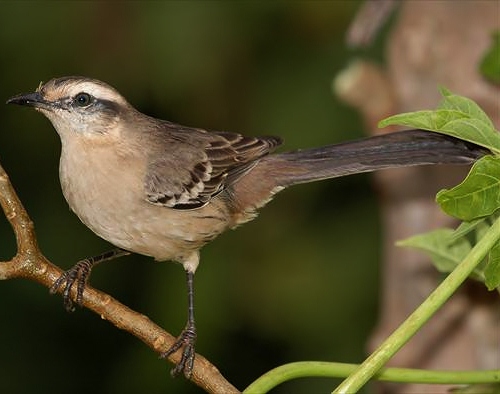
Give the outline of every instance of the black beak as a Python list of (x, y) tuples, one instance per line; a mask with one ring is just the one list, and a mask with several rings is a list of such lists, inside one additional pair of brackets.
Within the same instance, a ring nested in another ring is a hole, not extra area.
[(7, 100), (6, 104), (14, 104), (26, 106), (31, 106), (37, 108), (48, 109), (52, 108), (52, 103), (44, 99), (40, 92), (36, 92), (27, 94), (23, 94), (15, 96)]

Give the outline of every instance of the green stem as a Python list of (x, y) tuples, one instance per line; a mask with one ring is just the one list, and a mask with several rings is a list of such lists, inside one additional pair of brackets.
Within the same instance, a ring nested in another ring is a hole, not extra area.
[[(354, 364), (327, 362), (304, 361), (286, 364), (278, 367), (268, 372), (260, 377), (244, 390), (244, 394), (264, 393), (269, 391), (278, 385), (286, 381), (293, 379), (307, 377), (323, 377), (338, 378), (347, 376), (358, 368), (358, 365)], [(435, 371), (401, 368), (388, 368), (382, 370), (374, 376), (378, 380), (395, 382), (439, 384), (467, 384), (490, 383), (500, 383), (500, 370), (476, 371)]]
[(493, 224), (478, 243), (474, 246), (464, 259), (427, 298), (376, 350), (345, 380), (338, 386), (334, 393), (355, 393), (385, 365), (390, 358), (405, 344), (446, 301), (466, 279), (487, 254), (492, 247), (498, 242), (500, 242), (500, 217)]

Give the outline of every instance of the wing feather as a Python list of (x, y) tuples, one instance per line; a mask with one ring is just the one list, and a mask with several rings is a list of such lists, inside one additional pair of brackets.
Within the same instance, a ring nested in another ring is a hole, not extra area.
[(230, 185), (235, 182), (255, 165), (259, 159), (273, 151), (282, 142), (280, 138), (268, 136), (260, 137), (247, 137), (236, 133), (224, 132), (209, 132), (199, 129), (194, 129), (178, 126), (171, 123), (165, 122), (166, 132), (158, 133), (154, 138), (162, 138), (161, 149), (154, 153), (150, 159), (144, 183), (147, 201), (153, 204), (178, 209), (191, 209), (198, 208), (204, 205)]

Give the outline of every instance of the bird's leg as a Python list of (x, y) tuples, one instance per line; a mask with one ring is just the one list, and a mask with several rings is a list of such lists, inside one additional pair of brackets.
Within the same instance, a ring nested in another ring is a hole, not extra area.
[[(68, 312), (75, 311), (74, 303), (81, 306), (83, 298), (83, 292), (91, 272), (92, 267), (99, 263), (130, 254), (130, 252), (117, 248), (103, 254), (78, 261), (73, 267), (63, 273), (54, 283), (49, 290), (51, 294), (56, 293), (64, 284), (63, 295), (63, 299), (65, 307)], [(74, 300), (71, 299), (71, 290), (76, 281), (77, 288), (76, 295)]]
[(188, 298), (188, 315), (187, 324), (172, 346), (165, 352), (160, 355), (161, 358), (165, 358), (174, 353), (182, 347), (183, 349), (181, 359), (171, 371), (172, 376), (176, 376), (183, 372), (186, 378), (190, 379), (194, 365), (196, 334), (196, 329), (194, 315), (194, 289), (193, 284), (194, 272), (186, 271)]

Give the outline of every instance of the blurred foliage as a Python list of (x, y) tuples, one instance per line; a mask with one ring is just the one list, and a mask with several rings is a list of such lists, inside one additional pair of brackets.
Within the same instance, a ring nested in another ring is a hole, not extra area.
[[(30, 2), (0, 1), (0, 96), (3, 101), (14, 94), (34, 90), (40, 81), (63, 75), (83, 75), (101, 79), (116, 87), (135, 107), (148, 114), (191, 126), (238, 131), (247, 134), (278, 134), (286, 140), (285, 149), (322, 145), (362, 136), (361, 122), (355, 113), (332, 97), (330, 81), (351, 56), (343, 44), (345, 31), (358, 6), (358, 1), (299, 2)], [(365, 175), (296, 187), (282, 193), (261, 213), (261, 217), (236, 231), (226, 233), (202, 251), (202, 262), (196, 278), (196, 309), (199, 334), (197, 350), (211, 360), (231, 382), (241, 389), (262, 373), (285, 362), (313, 359), (358, 362), (363, 358), (367, 338), (376, 321), (379, 242), (376, 200)], [(58, 296), (49, 296), (47, 288), (21, 280), (0, 282), (2, 309), (0, 365), (0, 393), (67, 392), (69, 386), (74, 393), (192, 393), (201, 391), (181, 378), (170, 379), (168, 366), (145, 345), (83, 309), (67, 315)], [(61, 194), (58, 178), (59, 140), (48, 121), (34, 111), (1, 105), (0, 110), (0, 160), (35, 223), (42, 251), (55, 263), (67, 269), (79, 259), (107, 250), (109, 245), (94, 235), (70, 212)], [(183, 270), (175, 264), (154, 264), (150, 258), (130, 256), (96, 268), (90, 283), (146, 315), (175, 335), (185, 323), (186, 294)], [(335, 382), (322, 379), (308, 379), (289, 383), (275, 392), (299, 393), (331, 390)], [(15, 251), (12, 232), (5, 220), (0, 218), (0, 260), (9, 259)]]
[(492, 35), (492, 42), (491, 46), (487, 51), (484, 56), (480, 64), (480, 70), (482, 75), (488, 80), (493, 83), (500, 84), (500, 31), (496, 30)]

